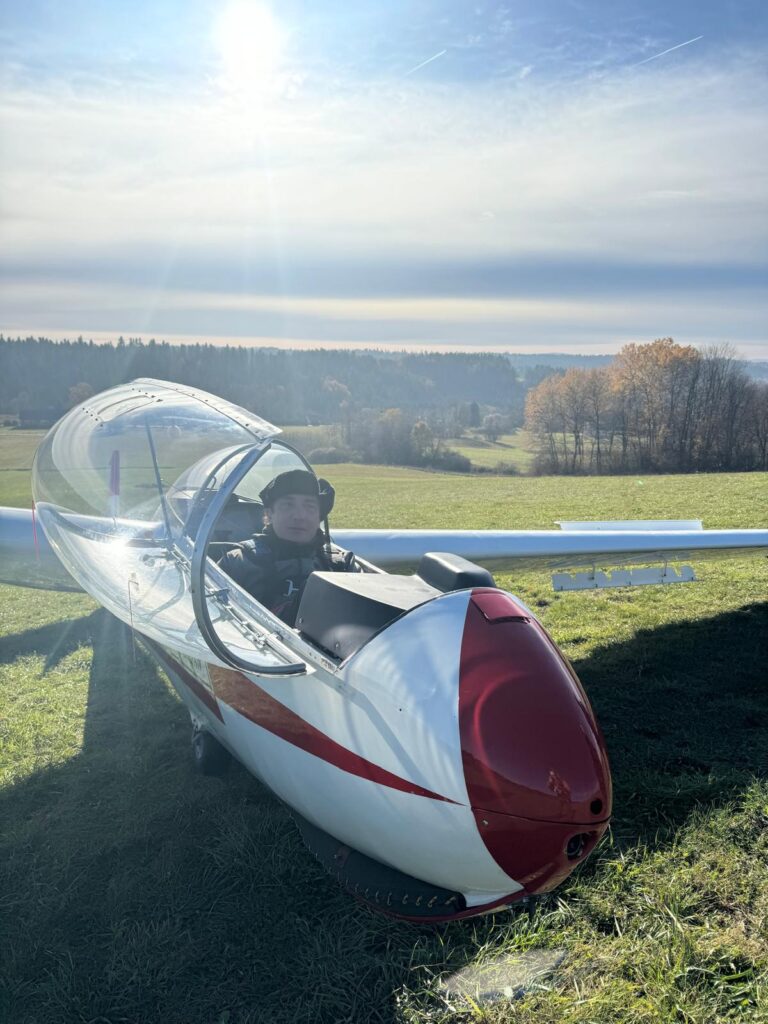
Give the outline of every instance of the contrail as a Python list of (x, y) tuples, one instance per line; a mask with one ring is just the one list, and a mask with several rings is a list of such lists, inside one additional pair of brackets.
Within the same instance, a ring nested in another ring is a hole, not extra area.
[(643, 60), (634, 65), (630, 67), (636, 67), (656, 59), (682, 47), (689, 45), (704, 38), (704, 36), (702, 35), (676, 45)]
[(443, 49), (443, 50), (428, 58), (405, 73), (403, 77), (407, 77), (447, 53), (447, 49)]

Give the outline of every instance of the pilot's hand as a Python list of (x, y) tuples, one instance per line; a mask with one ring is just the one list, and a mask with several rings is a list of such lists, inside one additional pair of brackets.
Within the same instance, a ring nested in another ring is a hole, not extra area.
[(353, 551), (348, 551), (344, 553), (343, 564), (344, 566), (343, 571), (348, 572), (357, 572), (357, 567), (355, 563), (355, 557)]

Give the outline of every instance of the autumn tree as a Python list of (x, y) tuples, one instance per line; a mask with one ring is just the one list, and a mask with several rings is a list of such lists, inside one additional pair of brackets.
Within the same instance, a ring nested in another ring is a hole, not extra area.
[(762, 411), (764, 398), (727, 345), (701, 351), (677, 344), (669, 337), (645, 345), (631, 344), (624, 347), (609, 368), (593, 370), (570, 369), (565, 375), (551, 375), (528, 393), (525, 421), (539, 442), (538, 466), (548, 472), (606, 472), (720, 470), (756, 468), (765, 464)]
[(528, 392), (526, 399), (526, 425), (537, 439), (539, 446), (537, 457), (537, 464), (540, 469), (555, 473), (562, 472), (567, 456), (567, 443), (560, 388), (562, 377), (559, 373), (546, 378)]

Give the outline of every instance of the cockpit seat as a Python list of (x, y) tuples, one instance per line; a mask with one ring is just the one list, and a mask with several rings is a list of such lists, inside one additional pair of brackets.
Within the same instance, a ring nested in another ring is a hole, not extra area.
[(447, 592), (478, 587), (492, 588), (496, 586), (494, 579), (490, 572), (460, 556), (451, 553), (437, 552), (428, 552), (420, 559), (417, 574), (424, 582), (442, 592)]
[(263, 530), (264, 522), (264, 506), (259, 502), (249, 500), (233, 495), (227, 503), (217, 522), (209, 544), (210, 554), (218, 562), (230, 551)]
[(250, 539), (253, 535), (262, 531), (264, 523), (264, 507), (261, 502), (249, 500), (233, 495), (229, 500), (216, 523), (213, 539), (220, 542), (240, 542)]
[[(263, 530), (264, 522), (264, 508), (263, 503), (232, 494), (218, 518), (211, 538), (213, 542), (234, 544), (246, 540)], [(185, 521), (185, 532), (194, 540), (202, 520), (217, 492), (215, 488), (197, 493), (194, 498), (178, 494), (173, 496), (174, 510)]]
[(327, 572), (313, 572), (307, 580), (297, 614), (296, 627), (306, 638), (337, 658), (344, 659), (356, 651), (379, 630), (408, 610), (440, 595), (440, 591), (416, 576), (402, 576), (379, 573), (350, 574)]

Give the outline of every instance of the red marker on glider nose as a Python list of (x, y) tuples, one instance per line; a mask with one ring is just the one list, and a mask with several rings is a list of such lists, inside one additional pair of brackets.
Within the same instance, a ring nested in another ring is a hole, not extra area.
[(479, 833), (498, 865), (530, 893), (546, 891), (558, 884), (587, 856), (607, 827), (611, 811), (611, 782), (605, 745), (579, 680), (545, 631), (523, 606), (501, 591), (477, 589), (469, 601), (462, 643), (459, 698), (459, 718), (464, 774)]

